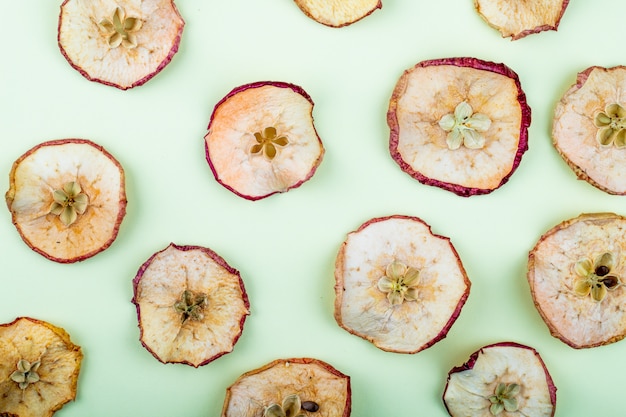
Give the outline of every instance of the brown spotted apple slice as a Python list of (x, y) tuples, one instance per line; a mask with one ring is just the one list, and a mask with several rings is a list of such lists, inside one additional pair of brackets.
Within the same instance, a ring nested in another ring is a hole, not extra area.
[(527, 278), (535, 305), (553, 335), (574, 348), (588, 348), (613, 343), (626, 337), (626, 290), (624, 286), (626, 274), (626, 234), (626, 217), (611, 213), (590, 213), (562, 222), (543, 235), (529, 254)]
[(327, 26), (334, 27), (341, 27), (349, 25), (362, 19), (383, 6), (381, 0), (295, 0), (295, 2), (306, 15), (316, 21)]
[(66, 331), (49, 323), (28, 317), (20, 317), (10, 323), (0, 325), (0, 412), (6, 412), (8, 416), (15, 415), (22, 417), (50, 417), (67, 403), (75, 399), (78, 379), (82, 358), (81, 348), (71, 342), (70, 337)]
[(225, 187), (241, 197), (251, 200), (256, 200), (298, 187), (313, 176), (323, 157), (324, 149), (313, 123), (313, 101), (301, 87), (283, 82), (258, 82), (234, 88), (215, 106), (205, 138), (206, 159), (217, 181)]
[(123, 90), (142, 85), (162, 70), (171, 60), (178, 49), (184, 26), (184, 22), (172, 0), (143, 0), (139, 1), (123, 0), (65, 0), (61, 6), (58, 28), (58, 42), (61, 52), (72, 66), (89, 80), (116, 87)]
[(519, 39), (531, 34), (549, 30), (557, 30), (558, 26), (568, 4), (570, 0), (523, 0), (519, 1), (497, 0), (474, 0), (475, 8), (483, 19), (492, 27), (498, 30), (502, 35), (502, 37), (509, 37), (513, 40)]
[(402, 170), (424, 184), (436, 186), (463, 196), (469, 196), (489, 193), (503, 185), (517, 168), (524, 153), (528, 148), (528, 127), (532, 116), (517, 75), (506, 65), (483, 61), (473, 58), (449, 58), (425, 61), (404, 72), (396, 85), (390, 100), (387, 119), (390, 130), (389, 151)]
[(576, 83), (569, 88), (555, 108), (552, 136), (554, 145), (558, 152), (579, 178), (610, 194), (626, 195), (626, 178), (623, 174), (623, 167), (626, 163), (626, 94), (626, 66), (620, 66), (611, 68), (591, 67), (578, 74)]
[(396, 215), (369, 220), (354, 232), (349, 233), (337, 256), (335, 272), (335, 318), (339, 325), (349, 332), (369, 341), (382, 350), (401, 353), (415, 353), (427, 348), (444, 338), (459, 315), (469, 293), (471, 285), (457, 253), (448, 238), (432, 234), (430, 227), (419, 218)]
[(262, 367), (246, 373), (239, 377), (227, 390), (221, 417), (349, 417), (351, 410), (351, 392), (350, 377), (340, 372), (327, 363), (317, 359), (307, 358), (278, 359)]
[(443, 397), (446, 408), (452, 417), (491, 417), (495, 416), (508, 417), (518, 416), (549, 417), (554, 416), (556, 404), (556, 388), (545, 364), (536, 350), (530, 347), (512, 342), (502, 342), (486, 346), (471, 355), (468, 361), (463, 365), (452, 369), (449, 374)]
[(239, 272), (227, 264), (225, 260), (208, 248), (196, 246), (180, 246), (171, 243), (167, 248), (153, 255), (142, 265), (133, 281), (134, 296), (132, 301), (136, 307), (142, 345), (157, 359), (164, 363), (181, 363), (197, 367), (208, 363), (232, 351), (242, 332), (245, 320), (249, 313), (249, 301)]
[(29, 150), (14, 163), (10, 175), (10, 187), (6, 194), (6, 200), (13, 222), (25, 243), (32, 249), (50, 260), (62, 263), (70, 263), (84, 260), (108, 248), (115, 239), (126, 211), (125, 176), (120, 163), (102, 147), (90, 141), (82, 139), (65, 139), (45, 142)]

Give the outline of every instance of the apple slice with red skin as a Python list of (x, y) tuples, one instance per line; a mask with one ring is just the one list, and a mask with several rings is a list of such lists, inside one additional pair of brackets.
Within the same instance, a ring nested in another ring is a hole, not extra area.
[(306, 15), (312, 19), (324, 25), (337, 28), (346, 26), (356, 22), (371, 14), (376, 10), (382, 8), (382, 4), (381, 0), (295, 0), (295, 2)]
[(554, 416), (556, 404), (556, 388), (545, 364), (536, 350), (528, 346), (512, 342), (502, 342), (486, 346), (471, 355), (468, 361), (463, 365), (452, 369), (449, 374), (443, 397), (444, 404), (451, 417), (492, 417), (496, 415), (501, 417), (516, 416), (550, 417)]
[(154, 254), (142, 265), (133, 281), (134, 296), (132, 300), (136, 307), (142, 345), (159, 361), (165, 363), (181, 363), (196, 367), (207, 364), (232, 351), (242, 333), (245, 321), (249, 313), (249, 301), (239, 272), (227, 264), (225, 260), (210, 249), (198, 246), (182, 246), (171, 244), (166, 248)]
[(221, 417), (276, 417), (280, 416), (301, 417), (313, 416), (318, 417), (349, 417), (351, 412), (351, 392), (350, 377), (337, 370), (329, 364), (320, 360), (311, 358), (293, 358), (289, 359), (278, 359), (260, 368), (245, 373), (238, 378), (227, 390)]
[(184, 22), (172, 0), (145, 0), (137, 1), (123, 0), (119, 1), (105, 0), (65, 0), (61, 6), (58, 27), (58, 45), (63, 55), (71, 65), (87, 79), (124, 90), (144, 84), (167, 66), (178, 50), (184, 26)]
[(396, 215), (369, 220), (357, 230), (348, 234), (338, 253), (335, 270), (335, 318), (338, 324), (350, 333), (369, 341), (382, 350), (400, 353), (415, 353), (427, 348), (444, 338), (458, 317), (469, 294), (471, 284), (456, 251), (448, 238), (432, 234), (430, 227), (420, 219), (415, 217)]
[(5, 196), (12, 220), (25, 243), (32, 249), (50, 260), (61, 263), (71, 263), (84, 260), (108, 248), (116, 238), (126, 211), (125, 175), (121, 164), (102, 147), (86, 139), (64, 139), (45, 142), (32, 148), (15, 161), (9, 176), (10, 187)]
[(313, 124), (313, 102), (309, 95), (300, 87), (289, 83), (265, 81), (243, 85), (232, 90), (214, 108), (205, 138), (206, 159), (217, 181), (232, 192), (248, 200), (257, 200), (298, 187), (312, 177), (323, 158), (324, 148)]
[(403, 171), (424, 184), (439, 187), (464, 197), (489, 193), (506, 183), (518, 166), (524, 153), (528, 148), (528, 129), (531, 119), (531, 112), (516, 73), (503, 64), (483, 61), (475, 58), (448, 58), (424, 61), (404, 72), (395, 87), (390, 100), (387, 121), (390, 128), (389, 148), (392, 157)]

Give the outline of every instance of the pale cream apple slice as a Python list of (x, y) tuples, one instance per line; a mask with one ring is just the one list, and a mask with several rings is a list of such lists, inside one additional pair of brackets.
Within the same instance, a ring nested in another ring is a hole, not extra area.
[(383, 6), (381, 0), (295, 0), (295, 2), (306, 15), (316, 21), (327, 26), (334, 27), (341, 27), (349, 25), (362, 19)]
[(447, 58), (420, 62), (414, 67), (405, 71), (396, 85), (390, 100), (387, 121), (390, 128), (389, 148), (392, 157), (403, 171), (424, 184), (439, 187), (465, 197), (480, 194), (487, 194), (505, 184), (518, 166), (524, 153), (528, 148), (528, 129), (531, 119), (531, 113), (516, 73), (504, 65), (471, 58)]
[(498, 30), (502, 35), (502, 37), (509, 37), (513, 40), (519, 39), (531, 34), (549, 30), (557, 30), (561, 19), (570, 0), (520, 0), (516, 1), (500, 0), (474, 0), (475, 8), (483, 19), (492, 27)]
[(75, 399), (82, 358), (81, 348), (71, 342), (70, 337), (66, 331), (49, 323), (28, 317), (20, 317), (10, 323), (0, 325), (0, 415), (30, 417), (50, 417), (67, 403)]
[(246, 199), (257, 200), (298, 187), (311, 178), (322, 160), (324, 149), (313, 123), (313, 102), (310, 97), (301, 87), (283, 82), (257, 82), (235, 88), (216, 105), (210, 120), (205, 140), (206, 159), (217, 181), (232, 192)]
[(351, 412), (351, 392), (350, 377), (340, 372), (327, 363), (314, 358), (293, 358), (276, 360), (262, 367), (241, 375), (227, 390), (221, 417), (349, 417)]
[(244, 323), (249, 313), (249, 301), (239, 272), (227, 264), (225, 260), (210, 249), (198, 246), (180, 246), (171, 243), (167, 248), (153, 255), (142, 265), (133, 281), (134, 296), (132, 301), (136, 307), (142, 345), (159, 361), (165, 363), (181, 363), (197, 367), (208, 363), (232, 351), (243, 330)]
[(502, 342), (486, 346), (471, 355), (468, 361), (463, 365), (452, 369), (449, 374), (443, 397), (446, 408), (452, 417), (516, 417), (520, 416), (551, 417), (555, 415), (556, 399), (556, 388), (545, 364), (536, 350), (530, 347), (512, 342)]
[(84, 260), (108, 248), (115, 239), (126, 212), (125, 176), (121, 164), (102, 147), (90, 141), (82, 139), (64, 139), (45, 142), (29, 150), (14, 163), (10, 175), (10, 187), (5, 196), (14, 224), (24, 241), (30, 248), (51, 260), (62, 263), (70, 263)]
[(62, 53), (71, 65), (87, 79), (116, 87), (123, 90), (142, 85), (162, 70), (171, 60), (178, 50), (184, 26), (184, 22), (172, 0), (65, 0), (61, 6), (58, 28), (58, 43)]
[(457, 253), (449, 239), (432, 233), (430, 227), (419, 218), (397, 215), (372, 219), (353, 232), (349, 233), (337, 256), (335, 272), (335, 319), (342, 328), (369, 341), (382, 350), (401, 353), (415, 353), (427, 348), (444, 338), (458, 317), (469, 294), (471, 285)]
[(535, 306), (546, 323), (552, 335), (574, 348), (589, 348), (619, 341), (626, 336), (626, 289), (623, 285), (626, 281), (626, 236), (626, 217), (611, 213), (590, 213), (562, 222), (544, 234), (529, 254), (527, 277)]

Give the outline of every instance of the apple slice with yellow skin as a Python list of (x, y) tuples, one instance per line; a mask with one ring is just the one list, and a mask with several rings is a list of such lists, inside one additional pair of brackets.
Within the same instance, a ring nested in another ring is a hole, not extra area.
[(339, 325), (349, 332), (371, 342), (382, 350), (400, 353), (415, 353), (427, 348), (444, 338), (458, 317), (469, 294), (471, 284), (456, 251), (448, 238), (433, 234), (427, 224), (415, 217), (395, 215), (370, 220), (355, 231), (348, 234), (338, 253), (335, 270), (335, 318)]
[(262, 367), (246, 373), (239, 377), (227, 390), (221, 417), (328, 417), (349, 417), (351, 412), (351, 392), (350, 377), (337, 370), (327, 363), (314, 358), (293, 358), (276, 360)]
[(51, 260), (62, 263), (70, 263), (84, 260), (108, 248), (116, 238), (126, 211), (125, 177), (123, 169), (119, 162), (101, 146), (84, 139), (64, 139), (45, 142), (30, 149), (15, 162), (10, 173), (10, 186), (5, 197), (14, 224), (24, 241), (30, 248)]
[(70, 337), (63, 329), (46, 322), (26, 317), (20, 317), (10, 323), (0, 325), (0, 409), (6, 416), (33, 417), (50, 417), (67, 403), (75, 399), (82, 358), (81, 348), (71, 342)]
[(58, 28), (58, 43), (62, 53), (69, 63), (87, 79), (124, 90), (142, 85), (162, 70), (171, 60), (178, 50), (184, 26), (184, 22), (172, 0), (120, 0), (65, 0), (61, 6)]
[(349, 25), (364, 18), (383, 6), (381, 0), (295, 0), (295, 2), (306, 15), (316, 21), (327, 26), (334, 27), (341, 27)]
[(165, 363), (181, 363), (196, 367), (204, 365), (232, 351), (243, 330), (245, 320), (249, 313), (249, 302), (239, 272), (227, 264), (225, 260), (210, 249), (198, 246), (180, 246), (171, 243), (167, 248), (153, 255), (142, 265), (133, 281), (134, 296), (132, 301), (136, 307), (142, 345), (159, 361)]

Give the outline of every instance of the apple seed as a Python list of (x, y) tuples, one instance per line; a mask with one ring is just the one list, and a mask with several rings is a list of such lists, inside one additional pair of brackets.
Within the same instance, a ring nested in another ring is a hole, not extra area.
[(626, 146), (626, 110), (619, 104), (615, 103), (613, 104), (607, 105), (604, 112), (598, 112), (594, 119), (595, 126), (598, 127), (597, 139), (600, 144), (604, 146), (609, 146), (614, 145), (618, 148), (622, 148)]
[(31, 364), (28, 360), (20, 359), (17, 364), (17, 370), (12, 373), (10, 377), (14, 382), (18, 383), (20, 389), (26, 389), (29, 384), (38, 382), (40, 378), (37, 372), (37, 370), (41, 364), (40, 361), (36, 361)]
[(484, 147), (485, 143), (485, 137), (478, 132), (486, 132), (491, 125), (491, 121), (487, 115), (480, 113), (474, 113), (470, 104), (464, 101), (456, 106), (453, 114), (450, 113), (443, 116), (439, 121), (439, 125), (444, 131), (449, 132), (447, 136), (446, 142), (450, 150), (458, 149), (462, 144), (469, 149), (479, 149)]
[(417, 287), (420, 281), (419, 274), (419, 270), (408, 266), (398, 261), (394, 261), (387, 266), (385, 276), (380, 278), (377, 285), (379, 290), (387, 294), (387, 298), (392, 305), (398, 305), (402, 304), (404, 300), (411, 301), (417, 301), (418, 291)]
[(277, 155), (277, 146), (281, 148), (287, 145), (289, 142), (286, 136), (278, 136), (276, 128), (270, 126), (264, 129), (263, 132), (255, 132), (254, 135), (257, 143), (252, 146), (250, 150), (251, 154), (261, 154), (271, 161)]
[(83, 214), (87, 208), (89, 199), (87, 195), (83, 193), (79, 184), (73, 180), (64, 184), (62, 189), (56, 190), (53, 193), (53, 197), (54, 201), (51, 205), (50, 209), (50, 213), (54, 215), (58, 215), (62, 223), (68, 227), (76, 221), (78, 217), (78, 214)]
[(614, 290), (620, 283), (620, 278), (614, 275), (609, 275), (615, 265), (615, 257), (613, 253), (609, 252), (605, 252), (597, 257), (592, 265), (590, 258), (583, 258), (576, 262), (574, 269), (576, 273), (577, 277), (574, 281), (573, 289), (576, 294), (582, 297), (585, 297), (591, 294), (592, 299), (597, 302), (602, 301), (606, 296), (608, 291)]
[(116, 48), (121, 45), (128, 49), (136, 48), (137, 42), (135, 33), (141, 28), (142, 22), (140, 19), (132, 17), (126, 17), (123, 8), (117, 7), (113, 15), (112, 19), (103, 18), (99, 24), (104, 30), (108, 38), (108, 43), (111, 48)]

